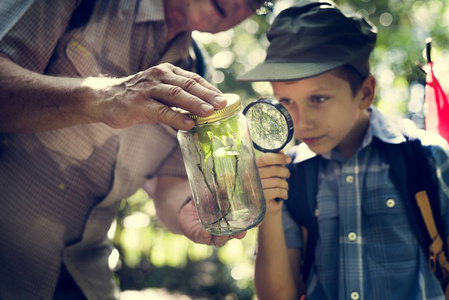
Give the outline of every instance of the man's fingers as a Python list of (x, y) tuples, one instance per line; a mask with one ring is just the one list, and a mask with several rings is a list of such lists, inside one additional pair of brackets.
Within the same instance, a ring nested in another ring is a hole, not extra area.
[(194, 73), (186, 71), (167, 63), (163, 63), (136, 74), (127, 78), (124, 83), (125, 89), (123, 93), (117, 93), (114, 97), (114, 101), (109, 101), (110, 113), (104, 118), (106, 123), (115, 128), (121, 128), (140, 123), (145, 123), (160, 122), (176, 129), (187, 130), (191, 129), (194, 125), (194, 121), (171, 108), (175, 107), (183, 109), (202, 117), (210, 116), (217, 109), (225, 108), (227, 102), (226, 99), (220, 91), (200, 76)]
[(156, 101), (163, 103), (168, 106), (181, 108), (199, 116), (205, 117), (211, 115), (215, 109), (220, 109), (226, 106), (226, 99), (224, 96), (213, 91), (202, 88), (202, 91), (195, 94), (190, 91), (185, 90), (179, 86), (164, 83), (166, 84), (160, 84), (156, 87), (152, 88), (148, 96)]
[(225, 108), (227, 101), (223, 94), (216, 88), (199, 75), (183, 70), (168, 63), (164, 63), (120, 80), (109, 90), (110, 94), (108, 99), (103, 104), (99, 118), (106, 124), (114, 128), (125, 128), (136, 124), (160, 122), (176, 129), (189, 130), (194, 126), (194, 122), (189, 118), (171, 109), (175, 107), (181, 108), (201, 117), (209, 116), (217, 109)]
[[(205, 116), (210, 115), (211, 112), (200, 109), (197, 108), (205, 102), (212, 106), (211, 110), (216, 109), (223, 109), (226, 105), (226, 99), (219, 90), (202, 77), (197, 74), (183, 70), (183, 69), (170, 65), (172, 73), (167, 75), (162, 81), (168, 88), (170, 90), (166, 94), (166, 101), (169, 101), (171, 105), (185, 109), (201, 116)], [(204, 109), (207, 106), (203, 106)]]
[(232, 235), (231, 238), (232, 240), (232, 238), (241, 239), (245, 237), (247, 232), (245, 231), (243, 232), (237, 233)]
[(218, 247), (220, 247), (224, 245), (230, 238), (230, 236), (212, 236), (212, 240), (214, 245)]
[(215, 246), (220, 247), (227, 243), (230, 240), (235, 238), (237, 239), (241, 239), (245, 237), (246, 235), (246, 231), (245, 231), (243, 232), (242, 232), (227, 236), (212, 236), (212, 241)]
[(146, 112), (147, 117), (149, 122), (153, 122), (155, 121), (169, 126), (175, 128), (179, 130), (188, 130), (192, 128), (196, 124), (193, 120), (186, 116), (180, 113), (175, 111), (169, 107), (159, 102), (155, 101), (149, 101), (146, 106), (147, 111)]
[(221, 94), (221, 91), (206, 80), (197, 74), (192, 72), (187, 71), (180, 68), (172, 65), (172, 69), (173, 73), (179, 75), (183, 77), (192, 79), (201, 85), (208, 89), (213, 90), (216, 92)]

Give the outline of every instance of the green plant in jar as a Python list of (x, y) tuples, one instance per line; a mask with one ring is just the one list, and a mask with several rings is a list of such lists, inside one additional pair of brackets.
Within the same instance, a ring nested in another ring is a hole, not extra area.
[[(198, 154), (200, 157), (200, 163), (198, 163), (198, 167), (203, 176), (205, 183), (215, 202), (217, 211), (217, 223), (219, 227), (222, 218), (229, 227), (229, 223), (226, 218), (231, 206), (231, 200), (234, 196), (238, 185), (241, 186), (235, 181), (239, 178), (238, 173), (239, 152), (241, 145), (238, 127), (238, 121), (235, 117), (223, 120), (217, 124), (206, 125), (198, 128)], [(213, 189), (206, 174), (208, 163), (211, 164), (213, 178), (211, 178), (216, 185), (216, 189)]]
[(191, 131), (180, 131), (178, 135), (188, 176), (199, 217), (204, 227), (214, 234), (230, 234), (245, 230), (253, 226), (261, 220), (265, 211), (265, 206), (259, 177), (254, 160), (254, 153), (249, 135), (245, 117), (241, 113), (242, 108), (238, 96), (232, 97), (228, 95), (228, 104), (226, 108), (216, 111), (211, 117), (203, 118), (192, 115), (188, 115), (196, 121), (196, 126)]

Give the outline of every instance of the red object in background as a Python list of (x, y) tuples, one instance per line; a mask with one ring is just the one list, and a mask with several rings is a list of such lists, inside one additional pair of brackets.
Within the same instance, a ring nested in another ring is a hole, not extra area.
[(426, 130), (437, 133), (447, 140), (449, 143), (449, 107), (448, 98), (444, 92), (440, 84), (434, 74), (433, 67), (433, 63), (431, 60), (428, 64), (429, 68), (427, 71), (426, 79), (425, 96), (425, 126)]

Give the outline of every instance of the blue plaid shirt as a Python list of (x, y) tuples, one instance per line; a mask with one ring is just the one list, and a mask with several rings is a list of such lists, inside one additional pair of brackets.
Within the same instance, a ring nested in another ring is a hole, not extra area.
[[(347, 160), (336, 150), (321, 156), (319, 168), (317, 206), (315, 212), (318, 222), (319, 234), (315, 251), (315, 260), (307, 284), (307, 299), (393, 299), (439, 299), (444, 300), (443, 292), (438, 281), (429, 268), (427, 260), (409, 224), (403, 203), (398, 191), (390, 180), (387, 159), (380, 149), (380, 143), (373, 143), (373, 136), (385, 143), (397, 144), (406, 140), (397, 126), (406, 126), (416, 131), (424, 146), (430, 147), (436, 166), (441, 204), (441, 214), (445, 223), (446, 232), (449, 232), (448, 204), (449, 194), (449, 151), (446, 142), (439, 137), (427, 132), (415, 129), (405, 119), (400, 123), (383, 115), (376, 108), (371, 108), (370, 126), (357, 153)], [(301, 232), (285, 208), (283, 222), (288, 247), (303, 247)], [(295, 149), (296, 155), (294, 163), (299, 163), (315, 155), (302, 143)]]

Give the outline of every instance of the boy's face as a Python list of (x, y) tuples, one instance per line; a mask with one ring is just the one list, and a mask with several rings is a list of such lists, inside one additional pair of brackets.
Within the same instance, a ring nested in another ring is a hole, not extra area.
[(296, 81), (280, 82), (271, 82), (274, 94), (279, 101), (284, 105), (291, 115), (294, 123), (294, 137), (307, 144), (312, 151), (318, 154), (324, 154), (335, 148), (347, 157), (351, 156), (359, 147), (369, 123), (369, 118), (367, 110), (373, 99), (375, 82), (373, 77), (369, 77), (365, 80), (361, 89), (354, 96), (347, 81), (335, 76), (331, 71), (321, 75)]

